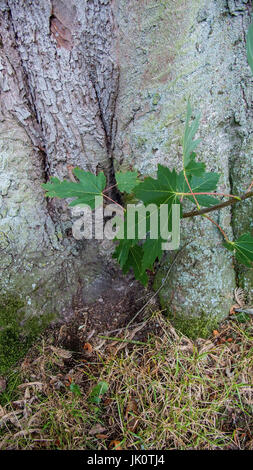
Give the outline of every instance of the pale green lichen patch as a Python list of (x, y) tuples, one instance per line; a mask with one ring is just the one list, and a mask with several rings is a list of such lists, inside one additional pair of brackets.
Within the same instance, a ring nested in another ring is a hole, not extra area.
[(19, 296), (5, 296), (0, 299), (0, 375), (7, 374), (10, 370), (26, 353), (28, 349), (49, 323), (53, 320), (54, 316), (49, 314), (41, 316), (26, 316), (25, 304)]

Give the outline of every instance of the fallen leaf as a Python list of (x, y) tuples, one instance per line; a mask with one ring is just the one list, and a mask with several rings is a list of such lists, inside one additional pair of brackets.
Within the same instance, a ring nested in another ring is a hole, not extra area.
[(32, 387), (36, 387), (40, 390), (44, 389), (43, 388), (43, 383), (41, 382), (27, 382), (29, 383), (24, 383), (19, 385), (18, 387), (19, 389), (26, 388), (32, 386)]
[(213, 330), (213, 336), (215, 337), (219, 336), (219, 331), (217, 330)]
[(235, 304), (231, 306), (229, 314), (232, 315), (233, 315), (237, 312), (235, 312), (235, 308), (239, 308), (241, 307), (237, 304)]
[(66, 338), (67, 334), (67, 327), (64, 323), (64, 325), (62, 325), (59, 331), (58, 338), (59, 343), (61, 341), (62, 341)]
[(72, 380), (72, 377), (67, 377), (67, 381), (68, 381), (66, 384), (66, 386), (70, 386), (72, 382), (73, 378)]
[(133, 415), (138, 413), (138, 407), (136, 401), (133, 399), (132, 399), (128, 402), (125, 414), (125, 418), (128, 422), (128, 426), (129, 430), (133, 432), (135, 431), (138, 424), (138, 418)]
[(93, 350), (93, 348), (91, 344), (90, 343), (86, 343), (83, 345), (83, 349), (84, 349), (86, 353), (91, 354)]
[(70, 359), (72, 357), (72, 353), (70, 351), (63, 349), (52, 346), (51, 345), (51, 350), (58, 356), (64, 359)]
[(108, 439), (109, 435), (103, 434), (97, 434), (96, 437), (98, 439)]
[(30, 392), (28, 386), (25, 390), (24, 399), (27, 400), (30, 398)]
[(110, 442), (109, 447), (110, 449), (115, 450), (122, 450), (122, 448), (120, 446), (121, 442), (116, 440), (114, 440)]
[(102, 425), (99, 424), (97, 424), (93, 426), (89, 432), (89, 435), (95, 435), (93, 434), (104, 433), (102, 432), (106, 431), (106, 427), (105, 429)]

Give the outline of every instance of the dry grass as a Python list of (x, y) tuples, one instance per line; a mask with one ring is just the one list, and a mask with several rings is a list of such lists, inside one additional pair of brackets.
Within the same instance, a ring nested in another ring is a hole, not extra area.
[[(132, 340), (112, 343), (109, 339), (102, 350), (95, 351), (95, 342), (92, 351), (86, 351), (86, 355), (70, 354), (54, 348), (43, 340), (37, 348), (31, 352), (22, 365), (22, 383), (18, 389), (18, 398), (0, 408), (0, 449), (107, 449), (116, 446), (127, 449), (253, 449), (253, 390), (252, 386), (253, 368), (253, 322), (242, 324), (230, 321), (225, 324), (221, 331), (209, 340), (200, 339), (193, 342), (177, 333), (159, 312), (148, 321), (159, 325), (160, 334), (149, 338), (146, 344)], [(108, 383), (109, 389), (98, 404), (91, 403), (89, 399), (91, 391), (100, 380)], [(125, 347), (119, 350), (117, 344)]]

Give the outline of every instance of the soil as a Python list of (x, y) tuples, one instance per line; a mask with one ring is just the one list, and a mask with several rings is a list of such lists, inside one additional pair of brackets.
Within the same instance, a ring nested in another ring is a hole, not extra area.
[[(146, 327), (142, 324), (152, 308), (152, 311), (160, 309), (159, 302), (150, 287), (146, 288), (143, 287), (130, 276), (124, 290), (122, 288), (122, 283), (120, 279), (98, 298), (96, 302), (87, 304), (79, 308), (78, 305), (75, 309), (75, 315), (66, 322), (62, 324), (61, 328), (52, 328), (51, 330), (58, 345), (71, 351), (80, 352), (85, 343), (91, 343), (99, 349), (99, 343), (105, 342), (99, 336), (121, 336), (125, 329), (130, 331), (136, 329), (137, 325), (143, 325), (135, 334), (134, 341), (146, 341), (148, 334), (152, 330), (154, 334), (157, 326), (150, 321)], [(152, 286), (152, 275), (149, 282)], [(149, 300), (151, 302), (143, 309)]]

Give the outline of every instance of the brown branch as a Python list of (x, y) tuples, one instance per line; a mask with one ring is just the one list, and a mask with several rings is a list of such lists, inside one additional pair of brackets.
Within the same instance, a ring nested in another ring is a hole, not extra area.
[(225, 207), (233, 205), (243, 201), (251, 197), (253, 197), (253, 191), (245, 193), (241, 197), (240, 195), (240, 200), (236, 199), (231, 199), (223, 203), (218, 204), (213, 206), (209, 208), (205, 208), (198, 210), (191, 210), (193, 211), (183, 213), (182, 219), (183, 218), (187, 218), (196, 216), (206, 214), (213, 211), (219, 210)]

